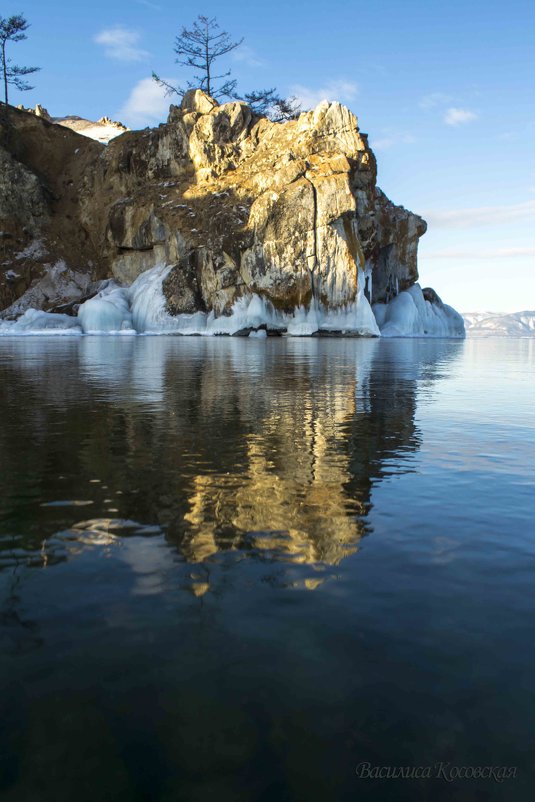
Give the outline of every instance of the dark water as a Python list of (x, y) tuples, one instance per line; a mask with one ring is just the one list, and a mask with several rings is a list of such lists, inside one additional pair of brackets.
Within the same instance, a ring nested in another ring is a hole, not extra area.
[[(446, 341), (270, 340), (87, 337), (0, 339), (0, 798), (7, 802), (198, 801), (303, 800), (532, 800), (535, 791), (534, 498), (534, 343), (527, 340)], [(516, 767), (516, 777), (503, 780), (443, 778), (382, 780), (356, 775), (355, 768), (364, 761), (376, 766)]]

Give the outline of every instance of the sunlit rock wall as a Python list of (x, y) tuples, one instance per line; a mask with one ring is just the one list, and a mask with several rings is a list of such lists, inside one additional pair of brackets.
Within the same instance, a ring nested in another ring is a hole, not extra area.
[[(15, 206), (0, 202), (0, 229), (5, 230), (3, 266), (18, 267), (18, 280), (0, 274), (0, 306), (12, 315), (21, 311), (20, 297), (60, 261), (70, 270), (87, 275), (91, 281), (113, 277), (123, 284), (131, 284), (142, 272), (161, 264), (172, 266), (163, 288), (170, 314), (177, 315), (203, 311), (225, 316), (240, 298), (257, 295), (282, 314), (314, 305), (324, 311), (348, 309), (353, 305), (387, 301), (417, 281), (417, 242), (427, 226), (421, 218), (390, 202), (376, 186), (376, 160), (353, 114), (338, 103), (326, 103), (292, 121), (277, 124), (256, 115), (241, 101), (220, 105), (198, 90), (187, 94), (180, 107), (171, 107), (168, 122), (155, 129), (123, 133), (106, 147), (26, 112), (13, 110), (1, 131), (4, 161), (15, 164), (28, 200)], [(61, 305), (53, 292), (37, 308), (53, 309)], [(41, 250), (34, 264), (25, 256), (37, 241)], [(87, 286), (80, 293), (80, 301), (90, 293)], [(0, 192), (7, 198), (8, 188), (0, 184)]]

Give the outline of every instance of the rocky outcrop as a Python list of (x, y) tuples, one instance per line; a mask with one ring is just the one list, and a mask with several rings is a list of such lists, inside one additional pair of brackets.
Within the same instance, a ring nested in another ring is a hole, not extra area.
[[(87, 275), (92, 282), (110, 277), (129, 285), (143, 272), (162, 263), (170, 266), (162, 284), (170, 316), (201, 311), (226, 316), (240, 299), (256, 296), (281, 316), (313, 307), (335, 314), (355, 307), (361, 299), (385, 303), (417, 281), (417, 245), (427, 226), (420, 217), (390, 202), (376, 185), (376, 160), (351, 111), (337, 103), (325, 103), (282, 125), (258, 116), (242, 101), (220, 105), (198, 90), (187, 93), (180, 107), (171, 107), (168, 122), (155, 129), (126, 132), (103, 147), (34, 115), (10, 109), (9, 125), (3, 125), (1, 157), (13, 178), (0, 180), (0, 229), (5, 230), (3, 267), (23, 264), (26, 278), (17, 288), (26, 290), (59, 260), (70, 270)], [(0, 305), (5, 309), (15, 300), (0, 276)], [(33, 266), (22, 255), (38, 240), (41, 255)], [(14, 183), (25, 188), (8, 198)]]
[(52, 117), (46, 108), (38, 104), (33, 108), (26, 108), (21, 104), (16, 109), (30, 113), (47, 121), (67, 128), (85, 136), (100, 142), (106, 144), (113, 138), (129, 130), (123, 123), (113, 120), (106, 116), (101, 117), (97, 122), (73, 115), (64, 117)]
[(36, 106), (27, 108), (23, 104), (17, 105), (17, 109), (30, 113), (32, 113), (52, 123), (54, 120), (49, 113), (47, 109), (40, 104), (36, 104)]

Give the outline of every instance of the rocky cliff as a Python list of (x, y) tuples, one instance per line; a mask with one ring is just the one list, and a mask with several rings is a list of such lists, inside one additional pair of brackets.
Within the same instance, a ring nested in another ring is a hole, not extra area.
[[(257, 116), (241, 101), (220, 105), (198, 90), (187, 93), (180, 107), (171, 107), (168, 122), (155, 129), (125, 132), (105, 146), (23, 110), (9, 109), (9, 118), (2, 122), (0, 146), (0, 253), (3, 273), (0, 277), (0, 307), (5, 318), (13, 318), (31, 308), (75, 313), (76, 305), (95, 295), (104, 279), (115, 279), (92, 305), (105, 298), (128, 312), (118, 327), (137, 327), (133, 298), (147, 295), (146, 271), (158, 268), (158, 286), (165, 309), (158, 310), (161, 318), (181, 320), (201, 315), (212, 321), (232, 317), (238, 307), (246, 311), (244, 328), (290, 329), (299, 320), (296, 333), (313, 333), (319, 330), (379, 334), (369, 303), (379, 304), (382, 324), (389, 322), (389, 303), (400, 293), (416, 300), (430, 319), (450, 314), (436, 295), (428, 291), (427, 298), (403, 293), (417, 283), (417, 245), (427, 226), (420, 217), (390, 202), (376, 185), (376, 161), (354, 115), (339, 103), (324, 103), (293, 121), (278, 124)], [(143, 292), (118, 298), (117, 284), (123, 287), (136, 282)]]
[(85, 136), (100, 142), (106, 144), (112, 139), (129, 130), (125, 125), (120, 122), (111, 120), (109, 117), (101, 117), (98, 121), (93, 121), (74, 115), (63, 117), (53, 117), (49, 114), (48, 110), (38, 103), (34, 108), (26, 108), (22, 105), (17, 106), (17, 109), (31, 113), (47, 121), (67, 128)]

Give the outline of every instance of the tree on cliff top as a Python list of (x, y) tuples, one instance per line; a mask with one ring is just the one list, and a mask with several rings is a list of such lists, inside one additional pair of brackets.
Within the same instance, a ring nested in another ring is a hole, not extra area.
[[(174, 51), (177, 55), (175, 63), (198, 70), (193, 81), (188, 81), (186, 87), (174, 86), (153, 72), (152, 77), (165, 91), (166, 95), (176, 94), (181, 98), (188, 89), (200, 89), (218, 101), (223, 98), (246, 101), (254, 111), (277, 122), (296, 118), (301, 110), (295, 98), (286, 99), (277, 95), (275, 88), (258, 90), (245, 94), (242, 98), (236, 91), (237, 81), (230, 78), (231, 70), (216, 76), (212, 73), (215, 60), (227, 54), (242, 44), (243, 38), (238, 41), (232, 41), (227, 31), (221, 31), (215, 18), (199, 15), (190, 31), (183, 27), (180, 35), (176, 37)], [(223, 80), (221, 86), (216, 83)]]
[(276, 89), (272, 88), (243, 94), (243, 98), (252, 109), (257, 113), (267, 117), (275, 122), (280, 122), (297, 118), (302, 110), (298, 101), (295, 97), (283, 98), (276, 94)]
[(29, 24), (21, 13), (7, 18), (0, 17), (0, 65), (1, 75), (4, 86), (4, 103), (7, 108), (8, 102), (8, 85), (13, 85), (20, 91), (27, 91), (33, 88), (23, 77), (36, 72), (41, 68), (37, 67), (23, 67), (12, 64), (12, 60), (6, 56), (7, 42), (17, 42), (27, 39), (25, 32), (28, 28)]
[[(194, 77), (194, 82), (187, 81), (187, 89), (199, 88), (215, 99), (227, 97), (232, 99), (236, 86), (236, 80), (230, 78), (231, 70), (215, 76), (213, 67), (216, 60), (238, 47), (244, 40), (233, 42), (226, 31), (221, 31), (215, 18), (209, 18), (200, 14), (194, 22), (191, 31), (183, 27), (180, 35), (176, 37), (174, 51), (177, 56), (175, 63), (200, 71)], [(182, 95), (187, 91), (179, 87), (173, 87), (153, 73), (153, 78), (166, 89), (167, 94), (175, 93)], [(224, 82), (218, 85), (219, 80)]]

